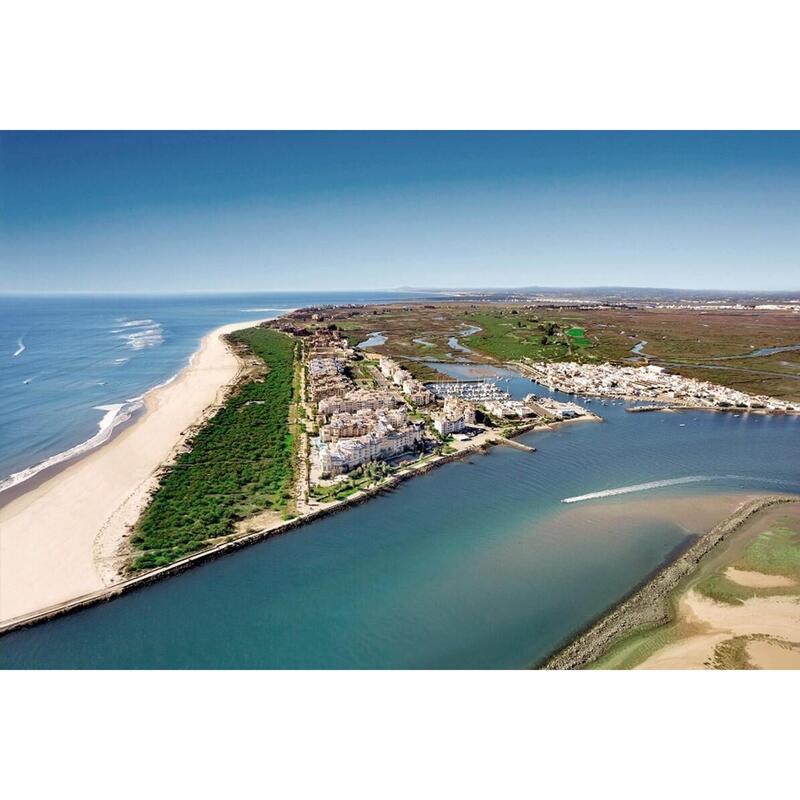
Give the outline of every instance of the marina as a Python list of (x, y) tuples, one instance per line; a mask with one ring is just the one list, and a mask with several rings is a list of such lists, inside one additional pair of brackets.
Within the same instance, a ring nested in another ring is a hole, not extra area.
[(510, 396), (508, 392), (500, 388), (499, 384), (487, 379), (478, 380), (450, 381), (439, 381), (427, 383), (426, 388), (440, 398), (453, 397), (474, 402), (478, 402), (508, 399)]

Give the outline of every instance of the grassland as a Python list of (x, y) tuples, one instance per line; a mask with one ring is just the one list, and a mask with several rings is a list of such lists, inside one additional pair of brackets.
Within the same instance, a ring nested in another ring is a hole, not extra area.
[[(353, 345), (364, 340), (375, 330), (388, 336), (386, 343), (369, 351), (407, 360), (406, 366), (422, 380), (434, 379), (430, 368), (420, 363), (419, 359), (448, 362), (462, 360), (498, 362), (527, 358), (548, 361), (572, 360), (593, 363), (608, 361), (622, 363), (634, 357), (630, 350), (640, 341), (647, 341), (640, 363), (653, 362), (682, 375), (710, 381), (753, 394), (766, 394), (789, 400), (800, 400), (800, 350), (753, 358), (742, 357), (760, 348), (800, 344), (800, 318), (792, 312), (632, 308), (575, 308), (481, 302), (440, 302), (325, 310), (323, 324), (336, 324)], [(452, 336), (473, 352), (463, 353), (449, 345)], [(464, 336), (465, 326), (478, 326), (483, 330)]]
[(731, 605), (740, 605), (746, 600), (752, 597), (767, 597), (783, 595), (796, 595), (800, 584), (800, 533), (788, 527), (775, 526), (764, 532), (753, 541), (739, 558), (730, 564), (735, 568), (746, 571), (785, 577), (795, 581), (793, 585), (781, 587), (757, 588), (743, 586), (727, 578), (721, 570), (698, 581), (694, 588), (703, 595), (713, 600)]
[[(369, 348), (370, 352), (382, 353), (401, 358), (446, 361), (468, 358), (472, 360), (511, 360), (523, 357), (551, 360), (561, 360), (569, 358), (595, 358), (596, 341), (587, 336), (583, 328), (570, 332), (571, 325), (556, 321), (550, 313), (540, 313), (527, 309), (517, 309), (491, 304), (445, 304), (439, 305), (389, 306), (367, 306), (362, 309), (331, 310), (322, 324), (336, 324), (351, 344), (355, 345), (364, 340), (374, 331), (379, 330), (388, 337), (383, 345)], [(473, 352), (465, 353), (452, 345), (452, 337)], [(482, 329), (470, 334), (468, 330), (475, 327)]]
[(482, 330), (463, 339), (463, 344), (501, 361), (511, 361), (525, 357), (537, 360), (563, 360), (569, 357), (571, 350), (571, 340), (556, 322), (541, 319), (535, 315), (522, 315), (499, 310), (467, 315), (467, 319), (471, 325), (479, 326)]
[(293, 476), (293, 440), (289, 423), (289, 411), (295, 390), (294, 365), (296, 344), (289, 336), (269, 329), (252, 328), (235, 332), (230, 336), (264, 364), (265, 374), (239, 386), (221, 409), (202, 427), (188, 444), (190, 449), (181, 455), (164, 476), (148, 507), (138, 523), (132, 541), (135, 552), (130, 569), (137, 570), (166, 565), (233, 532), (236, 522), (268, 509), (280, 512), (287, 508)]

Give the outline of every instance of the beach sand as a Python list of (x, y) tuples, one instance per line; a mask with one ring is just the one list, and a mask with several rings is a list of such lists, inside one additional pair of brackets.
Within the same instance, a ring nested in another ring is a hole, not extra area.
[[(800, 669), (800, 584), (785, 575), (763, 573), (731, 566), (754, 538), (776, 526), (800, 530), (800, 503), (787, 506), (768, 509), (746, 523), (708, 564), (707, 574), (723, 574), (728, 580), (753, 591), (753, 595), (736, 604), (723, 603), (710, 598), (691, 588), (681, 594), (677, 606), (677, 623), (683, 632), (681, 638), (659, 649), (638, 665), (639, 669), (703, 669), (715, 664), (719, 666), (720, 648), (743, 647), (743, 652), (727, 666), (748, 666), (763, 669)], [(757, 590), (784, 590), (772, 596), (757, 596)]]
[(24, 493), (14, 497), (0, 509), (0, 623), (103, 588), (118, 580), (118, 554), (129, 526), (135, 522), (156, 483), (159, 467), (175, 455), (186, 431), (214, 411), (243, 366), (221, 337), (230, 332), (257, 324), (260, 320), (225, 325), (205, 336), (191, 361), (172, 382), (147, 392), (142, 417), (105, 444)]
[[(681, 599), (678, 612), (680, 618), (708, 632), (689, 637), (661, 649), (639, 665), (639, 669), (704, 669), (712, 659), (717, 645), (738, 636), (766, 636), (787, 642), (794, 642), (800, 639), (800, 606), (795, 597), (750, 598), (739, 605), (730, 605), (716, 602), (690, 590)], [(797, 663), (797, 653), (766, 641), (756, 641), (747, 643), (748, 653), (755, 666), (765, 669), (788, 668), (788, 664)]]
[(773, 575), (745, 570), (738, 569), (734, 567), (728, 567), (725, 573), (726, 577), (739, 585), (752, 588), (765, 588), (786, 587), (794, 585), (794, 581), (787, 577), (779, 575)]

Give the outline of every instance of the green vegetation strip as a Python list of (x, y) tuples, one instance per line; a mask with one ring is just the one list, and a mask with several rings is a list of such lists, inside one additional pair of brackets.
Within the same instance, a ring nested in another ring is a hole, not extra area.
[(567, 336), (569, 336), (572, 344), (580, 346), (587, 346), (591, 345), (591, 341), (585, 336), (585, 329), (581, 327), (573, 326), (566, 331)]
[(286, 507), (293, 475), (293, 445), (287, 417), (293, 393), (293, 366), (296, 345), (289, 336), (270, 329), (252, 328), (235, 332), (230, 338), (243, 344), (265, 363), (267, 371), (263, 379), (250, 381), (240, 386), (219, 411), (190, 441), (190, 451), (179, 456), (174, 466), (168, 471), (138, 524), (132, 542), (137, 552), (130, 567), (135, 570), (163, 566), (205, 547), (212, 540), (232, 532), (236, 522), (268, 509), (279, 511)]
[(777, 527), (758, 536), (748, 547), (740, 558), (731, 565), (737, 569), (784, 577), (795, 580), (792, 586), (764, 587), (757, 588), (744, 586), (729, 579), (722, 573), (712, 574), (699, 581), (695, 587), (698, 592), (713, 600), (731, 605), (739, 605), (751, 597), (768, 597), (780, 595), (797, 595), (800, 581), (800, 534), (788, 528)]
[(777, 527), (762, 534), (750, 545), (742, 556), (735, 564), (738, 569), (748, 570), (800, 580), (800, 534), (788, 527)]

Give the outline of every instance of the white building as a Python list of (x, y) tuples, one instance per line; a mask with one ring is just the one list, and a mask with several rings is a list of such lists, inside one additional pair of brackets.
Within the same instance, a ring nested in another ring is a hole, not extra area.
[(455, 418), (450, 418), (444, 415), (432, 415), (433, 423), (435, 430), (440, 434), (444, 436), (465, 430), (465, 422), (463, 416)]
[(318, 410), (321, 417), (327, 418), (336, 413), (348, 412), (352, 413), (362, 409), (388, 409), (396, 407), (398, 403), (397, 399), (391, 394), (387, 392), (382, 392), (365, 389), (358, 389), (350, 392), (342, 397), (334, 397), (323, 400), (319, 403)]
[(423, 440), (421, 426), (409, 426), (399, 431), (381, 423), (377, 428), (364, 436), (342, 439), (334, 443), (318, 443), (318, 457), (322, 475), (331, 476), (348, 472), (361, 465), (374, 461), (390, 458), (410, 450)]

